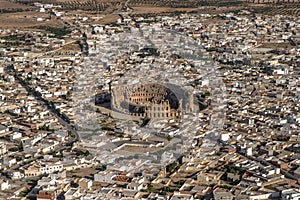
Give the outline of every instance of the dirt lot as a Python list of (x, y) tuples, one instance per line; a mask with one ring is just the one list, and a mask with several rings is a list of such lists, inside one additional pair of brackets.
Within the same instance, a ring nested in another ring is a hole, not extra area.
[(109, 15), (105, 15), (102, 19), (95, 21), (96, 24), (107, 24), (115, 22), (120, 18), (120, 16), (116, 14), (107, 14)]
[(62, 24), (55, 19), (51, 19), (43, 21), (37, 21), (37, 18), (46, 18), (50, 16), (48, 14), (32, 11), (27, 11), (25, 12), (18, 12), (11, 14), (13, 13), (4, 13), (0, 14), (0, 28), (8, 28), (12, 29), (15, 28), (19, 29), (23, 28), (28, 28), (42, 25), (45, 26), (62, 27)]
[(258, 48), (267, 48), (278, 49), (287, 48), (291, 48), (291, 47), (290, 43), (264, 43)]
[(81, 23), (88, 24), (107, 24), (117, 22), (117, 18), (118, 19), (121, 17), (117, 14), (94, 14), (86, 13), (81, 11), (76, 13), (75, 11), (69, 11), (70, 14), (77, 14), (83, 17), (84, 16), (88, 17), (94, 20), (91, 22), (83, 22)]
[(92, 176), (98, 172), (100, 170), (96, 170), (92, 168), (82, 168), (84, 169), (79, 169), (72, 171), (74, 172), (68, 172), (72, 175), (76, 175), (78, 177), (85, 177)]

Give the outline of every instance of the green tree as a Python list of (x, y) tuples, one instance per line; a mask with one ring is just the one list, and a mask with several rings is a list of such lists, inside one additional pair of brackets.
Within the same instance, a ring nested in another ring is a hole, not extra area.
[(177, 166), (177, 162), (174, 162), (166, 166), (166, 169), (167, 173), (171, 173), (175, 170)]

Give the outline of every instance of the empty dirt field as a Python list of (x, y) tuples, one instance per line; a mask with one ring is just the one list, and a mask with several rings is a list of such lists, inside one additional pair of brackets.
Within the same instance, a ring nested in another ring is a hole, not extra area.
[(115, 14), (108, 14), (106, 15), (102, 18), (98, 20), (96, 20), (93, 22), (91, 23), (94, 24), (108, 24), (116, 22), (120, 17), (119, 15)]
[(92, 176), (98, 172), (100, 170), (96, 170), (93, 168), (81, 168), (83, 169), (79, 169), (69, 172), (69, 173), (72, 177), (72, 175), (76, 175), (77, 177), (81, 177)]
[[(25, 12), (5, 13), (0, 14), (0, 28), (4, 28), (11, 29), (15, 28), (17, 29), (21, 29), (39, 26), (44, 25), (42, 26), (62, 27), (62, 26), (61, 22), (60, 22), (55, 19), (46, 19), (50, 16), (48, 14), (36, 12), (34, 11), (25, 11)], [(46, 20), (43, 21), (37, 21), (38, 18), (42, 18)]]

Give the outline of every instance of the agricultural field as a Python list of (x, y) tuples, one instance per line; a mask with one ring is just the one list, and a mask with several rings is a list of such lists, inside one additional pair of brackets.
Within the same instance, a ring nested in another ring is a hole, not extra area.
[(112, 1), (110, 0), (106, 1), (88, 0), (57, 0), (56, 3), (57, 4), (62, 6), (62, 9), (67, 10), (79, 10), (88, 11), (101, 12), (105, 11), (110, 8), (119, 7), (117, 6), (121, 4), (121, 1)]
[(24, 11), (32, 10), (35, 8), (33, 7), (17, 3), (14, 3), (7, 0), (0, 0), (0, 13), (8, 13)]
[(212, 9), (204, 10), (205, 12), (213, 14), (224, 11), (224, 10), (228, 11), (239, 11), (241, 8), (246, 9), (250, 9), (257, 13), (276, 15), (277, 14), (288, 14), (299, 15), (300, 0), (292, 0), (289, 2), (284, 2), (274, 3), (270, 1), (244, 0), (224, 0), (220, 1), (214, 0), (189, 0), (185, 1), (179, 0), (128, 0), (130, 1), (120, 0), (56, 0), (57, 4), (61, 5), (64, 10), (81, 10), (86, 12), (93, 13), (109, 14), (121, 9), (125, 4), (127, 2), (127, 6), (133, 9), (133, 14), (164, 13), (180, 12), (184, 12), (195, 11), (195, 9), (199, 9), (203, 6), (211, 8)]
[[(62, 10), (72, 13), (95, 18), (92, 23), (101, 24), (106, 24), (115, 22), (118, 17), (118, 14), (126, 4), (131, 10), (131, 14), (136, 16), (149, 15), (154, 15), (157, 13), (163, 13), (172, 15), (177, 13), (192, 12), (197, 13), (218, 14), (226, 12), (238, 12), (243, 9), (251, 10), (252, 13), (274, 15), (280, 14), (283, 15), (300, 15), (300, 2), (272, 3), (265, 1), (260, 1), (260, 3), (250, 0), (224, 0), (220, 1), (214, 0), (189, 0), (185, 1), (179, 0), (131, 0), (127, 1), (123, 0), (45, 0), (43, 3), (47, 2), (62, 6)], [(0, 0), (0, 28), (29, 28), (41, 26), (56, 27), (62, 27), (63, 25), (55, 19), (50, 19), (46, 13), (38, 13), (36, 7), (32, 6), (35, 1), (31, 0), (17, 0), (13, 2), (9, 0)], [(37, 20), (37, 18), (44, 18), (45, 20), (41, 21)]]
[(159, 13), (165, 13), (182, 12), (188, 12), (196, 10), (197, 9), (189, 8), (179, 8), (163, 7), (133, 7), (132, 6), (133, 10), (132, 14), (136, 14), (137, 15), (147, 13), (154, 13), (152, 14)]
[(270, 15), (289, 15), (298, 16), (300, 13), (300, 3), (291, 3), (283, 5), (269, 4), (260, 4), (260, 6), (253, 6), (252, 8), (255, 13), (265, 14)]

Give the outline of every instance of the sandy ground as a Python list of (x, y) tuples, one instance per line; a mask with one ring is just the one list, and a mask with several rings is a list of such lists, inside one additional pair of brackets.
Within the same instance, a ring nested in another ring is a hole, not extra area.
[(40, 21), (42, 22), (37, 21), (37, 18), (46, 18), (50, 16), (46, 13), (42, 13), (34, 11), (24, 11), (26, 12), (6, 13), (0, 14), (0, 28), (16, 28), (16, 29), (33, 27), (42, 25), (45, 26), (62, 27), (61, 23), (55, 19), (45, 20), (47, 21)]
[(92, 168), (81, 168), (83, 169), (74, 170), (74, 173), (71, 173), (80, 177), (91, 176), (99, 171), (100, 170), (96, 170)]

